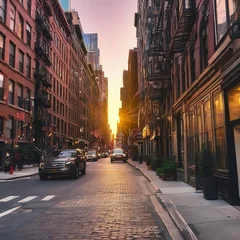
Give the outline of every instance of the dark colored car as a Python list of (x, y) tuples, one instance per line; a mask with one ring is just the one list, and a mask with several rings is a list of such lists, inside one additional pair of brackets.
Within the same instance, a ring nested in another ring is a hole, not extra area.
[(122, 161), (126, 163), (127, 159), (127, 155), (124, 153), (123, 149), (119, 148), (115, 148), (115, 150), (114, 148), (110, 156), (111, 160), (111, 164), (112, 163), (115, 161)]
[(62, 150), (58, 155), (55, 151), (53, 156), (51, 157), (47, 157), (40, 162), (39, 167), (39, 177), (42, 181), (46, 179), (50, 176), (57, 176), (55, 175), (64, 176), (68, 176), (76, 179), (78, 178), (80, 173), (84, 175), (85, 173), (86, 175), (86, 157), (84, 151), (83, 151), (79, 149), (70, 149), (66, 150)]
[(97, 161), (99, 159), (98, 154), (96, 150), (89, 150), (87, 153), (87, 161)]

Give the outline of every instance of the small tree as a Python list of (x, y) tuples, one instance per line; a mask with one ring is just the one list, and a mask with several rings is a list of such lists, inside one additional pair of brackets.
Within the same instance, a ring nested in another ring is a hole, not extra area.
[(209, 146), (205, 143), (203, 143), (201, 147), (201, 149), (197, 154), (197, 158), (199, 170), (200, 175), (205, 178), (210, 178), (214, 176), (215, 170), (215, 163), (214, 156)]

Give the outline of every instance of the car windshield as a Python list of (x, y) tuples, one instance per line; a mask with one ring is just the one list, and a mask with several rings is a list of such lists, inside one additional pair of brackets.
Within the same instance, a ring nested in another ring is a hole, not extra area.
[(115, 149), (114, 148), (113, 153), (123, 153), (123, 150), (121, 149)]
[(89, 150), (88, 155), (91, 155), (96, 154), (96, 151), (90, 151)]
[(60, 152), (60, 153), (58, 157), (76, 157), (77, 156), (77, 152), (75, 151), (64, 151)]

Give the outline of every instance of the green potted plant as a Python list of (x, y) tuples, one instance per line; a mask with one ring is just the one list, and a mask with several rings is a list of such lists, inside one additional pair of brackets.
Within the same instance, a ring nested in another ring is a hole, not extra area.
[(155, 157), (154, 156), (151, 160), (151, 164), (152, 170), (156, 171), (156, 169), (161, 167), (162, 165), (162, 159)]
[(214, 200), (218, 199), (218, 197), (217, 178), (214, 176), (215, 172), (215, 159), (213, 154), (208, 144), (204, 143), (203, 145), (202, 143), (201, 149), (197, 154), (197, 163), (199, 171), (199, 173), (203, 178), (204, 179), (203, 184), (203, 188), (204, 198), (208, 200)]
[(165, 160), (163, 163), (163, 165), (161, 169), (162, 177), (163, 180), (175, 180), (177, 179), (176, 168), (177, 170), (177, 165), (175, 161), (171, 160)]
[(161, 178), (162, 170), (162, 168), (157, 168), (156, 171), (156, 175), (160, 177), (158, 178)]
[(148, 155), (146, 155), (146, 164), (148, 168), (148, 170), (151, 170), (151, 168), (152, 156)]

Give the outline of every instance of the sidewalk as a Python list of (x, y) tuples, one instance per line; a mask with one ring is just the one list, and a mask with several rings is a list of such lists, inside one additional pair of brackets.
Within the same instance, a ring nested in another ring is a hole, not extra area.
[(0, 180), (11, 180), (21, 178), (29, 177), (35, 175), (39, 174), (38, 173), (38, 167), (27, 167), (26, 165), (22, 171), (18, 171), (17, 167), (13, 174), (9, 174), (9, 172), (3, 173), (5, 172), (0, 172)]
[(158, 177), (154, 171), (147, 169), (146, 163), (140, 164), (137, 162), (129, 159), (128, 163), (141, 171), (149, 181), (154, 188), (157, 196), (162, 204), (176, 224), (186, 240), (194, 239), (209, 240), (240, 240), (240, 211), (222, 200), (209, 201), (204, 199), (202, 193), (198, 193), (194, 188), (183, 182), (179, 181), (164, 181)]

